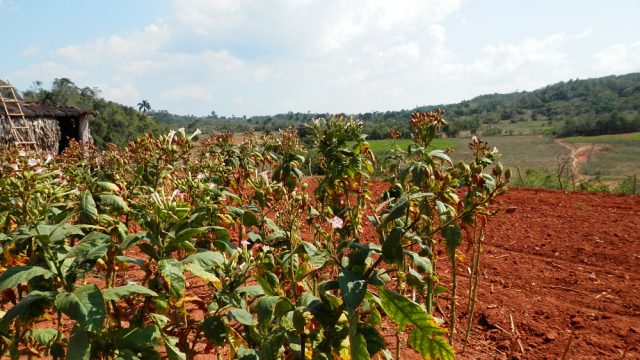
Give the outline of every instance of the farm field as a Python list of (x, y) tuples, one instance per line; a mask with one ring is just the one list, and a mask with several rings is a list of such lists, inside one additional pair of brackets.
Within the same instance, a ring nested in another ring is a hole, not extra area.
[[(459, 359), (506, 359), (509, 352), (519, 359), (560, 359), (566, 350), (568, 359), (619, 359), (626, 352), (626, 359), (640, 359), (640, 273), (636, 270), (640, 264), (640, 202), (638, 197), (583, 193), (568, 193), (550, 190), (511, 189), (499, 202), (518, 208), (513, 214), (501, 214), (489, 223), (483, 260), (483, 275), (474, 327), (470, 339), (471, 346), (467, 354), (459, 354)], [(512, 345), (513, 334), (511, 317), (520, 342)]]
[[(57, 158), (18, 149), (4, 149), (0, 181), (0, 267), (0, 351), (3, 355), (71, 358), (205, 359), (220, 353), (225, 358), (297, 358), (304, 354), (334, 358), (395, 358), (472, 359), (565, 357), (636, 356), (637, 273), (633, 272), (640, 257), (636, 234), (640, 227), (638, 197), (528, 190), (506, 190), (513, 173), (497, 162), (496, 153), (486, 143), (473, 138), (467, 149), (473, 156), (453, 166), (447, 152), (439, 150), (416, 151), (401, 164), (390, 183), (368, 179), (374, 173), (373, 154), (357, 121), (333, 118), (313, 126), (324, 176), (304, 177), (300, 168), (305, 162), (304, 151), (295, 131), (283, 131), (276, 136), (246, 137), (238, 144), (228, 132), (195, 143), (182, 130), (157, 138), (145, 135), (125, 148), (109, 147), (106, 151), (75, 143)], [(441, 125), (438, 112), (413, 114), (416, 148), (426, 148)]]
[[(553, 138), (540, 135), (524, 135), (522, 136), (503, 136), (481, 137), (487, 142), (490, 147), (497, 147), (502, 156), (501, 161), (505, 166), (510, 167), (518, 166), (523, 170), (531, 168), (543, 171), (552, 171), (557, 165), (558, 161), (564, 157), (568, 157), (569, 151), (554, 142)], [(454, 151), (451, 155), (454, 160), (463, 160), (467, 158), (468, 150), (468, 145), (471, 138), (447, 138), (443, 139), (436, 139), (433, 143), (434, 148), (443, 149), (449, 148)], [(392, 148), (393, 140), (370, 140), (371, 150), (376, 153), (378, 157), (384, 156), (385, 152)], [(411, 142), (409, 139), (397, 139), (397, 144), (405, 151)]]
[[(576, 192), (570, 193), (554, 190), (511, 189), (498, 202), (500, 206), (515, 207), (515, 212), (502, 214), (489, 221), (482, 260), (482, 275), (480, 280), (478, 302), (467, 349), (463, 353), (464, 331), (468, 317), (464, 300), (459, 301), (461, 327), (456, 332), (456, 359), (507, 359), (509, 354), (518, 359), (560, 359), (566, 350), (566, 359), (619, 359), (626, 350), (626, 359), (640, 359), (640, 273), (636, 270), (640, 264), (640, 197)], [(461, 298), (466, 298), (469, 277), (466, 273), (469, 261), (459, 263)], [(437, 301), (444, 314), (448, 313), (448, 296)], [(414, 351), (406, 350), (402, 359), (421, 359)], [(379, 194), (386, 184), (379, 182), (372, 185), (373, 194)], [(450, 267), (441, 269), (445, 284), (450, 281)], [(373, 237), (372, 228), (367, 226), (365, 237)], [(390, 344), (393, 337), (391, 332), (387, 337)], [(468, 251), (468, 243), (461, 246)]]
[[(531, 170), (543, 177), (545, 173), (550, 178), (545, 185), (557, 187), (555, 176), (559, 165), (566, 161), (571, 162), (571, 154), (574, 149), (578, 158), (576, 163), (577, 169), (583, 180), (590, 179), (605, 182), (613, 190), (620, 181), (635, 174), (640, 174), (640, 133), (629, 134), (610, 135), (587, 137), (572, 137), (561, 139), (555, 139), (549, 136), (539, 135), (499, 136), (482, 137), (491, 147), (496, 146), (502, 155), (501, 160), (505, 167), (519, 167), (523, 177), (527, 180), (527, 170)], [(451, 157), (455, 160), (466, 160), (467, 148), (470, 138), (448, 138), (434, 140), (434, 147), (442, 149), (448, 148), (453, 150)], [(393, 140), (370, 140), (371, 148), (379, 158), (384, 157), (386, 152), (392, 147)], [(398, 139), (396, 144), (405, 150), (411, 141), (407, 139)], [(527, 185), (537, 187), (544, 184), (527, 181)], [(514, 184), (519, 185), (519, 180), (515, 179)]]
[(566, 138), (565, 142), (573, 147), (584, 149), (582, 156), (580, 168), (580, 172), (586, 175), (600, 177), (603, 181), (620, 180), (625, 177), (635, 174), (640, 174), (640, 133), (631, 133), (629, 134), (607, 135), (588, 137), (574, 137)]

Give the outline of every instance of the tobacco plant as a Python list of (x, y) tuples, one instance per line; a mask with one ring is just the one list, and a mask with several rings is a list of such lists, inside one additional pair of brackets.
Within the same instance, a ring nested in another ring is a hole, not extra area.
[[(109, 146), (102, 152), (90, 144), (72, 143), (62, 156), (43, 158), (17, 149), (4, 151), (0, 168), (0, 225), (2, 311), (0, 315), (0, 352), (14, 358), (47, 356), (72, 359), (191, 359), (202, 353), (225, 354), (227, 358), (250, 359), (303, 358), (314, 359), (400, 357), (400, 332), (408, 332), (408, 345), (429, 359), (451, 359), (454, 355), (450, 343), (455, 332), (456, 265), (461, 241), (495, 212), (489, 207), (494, 198), (505, 191), (509, 173), (498, 164), (488, 173), (498, 154), (477, 138), (469, 145), (475, 156), (470, 163), (453, 163), (447, 153), (430, 146), (445, 122), (440, 112), (412, 114), (414, 141), (405, 151), (395, 149), (388, 190), (377, 200), (368, 190), (369, 181), (376, 162), (359, 122), (339, 115), (310, 123), (324, 178), (303, 179), (301, 168), (307, 154), (293, 129), (270, 135), (246, 134), (242, 143), (235, 143), (231, 133), (214, 134), (196, 146), (182, 130), (159, 137), (144, 136), (122, 148)], [(438, 255), (443, 249), (452, 264), (454, 278), (451, 290), (444, 287), (438, 277)], [(440, 295), (449, 292), (452, 310), (447, 324), (433, 313)], [(481, 236), (472, 236), (474, 280), (470, 292), (475, 293)], [(395, 323), (396, 344), (388, 346), (381, 329)], [(374, 242), (362, 236), (367, 219), (378, 237)], [(306, 181), (318, 183), (312, 192)]]

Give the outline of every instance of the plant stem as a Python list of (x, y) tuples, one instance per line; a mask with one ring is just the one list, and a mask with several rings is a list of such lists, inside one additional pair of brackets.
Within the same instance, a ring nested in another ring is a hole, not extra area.
[(456, 315), (456, 305), (457, 297), (456, 293), (457, 287), (457, 258), (456, 260), (455, 249), (451, 255), (452, 273), (452, 288), (450, 308), (450, 316), (449, 343), (452, 345), (455, 331)]
[(463, 348), (463, 352), (465, 351), (467, 346), (474, 315), (477, 291), (479, 276), (480, 257), (482, 240), (484, 239), (484, 226), (480, 225), (479, 233), (474, 233), (474, 247), (472, 271), (470, 281), (469, 308), (469, 312), (467, 326)]

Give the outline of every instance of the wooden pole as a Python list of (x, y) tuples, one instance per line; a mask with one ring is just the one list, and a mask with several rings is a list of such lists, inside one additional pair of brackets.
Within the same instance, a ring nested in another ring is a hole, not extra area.
[(633, 175), (632, 188), (632, 194), (634, 195), (636, 194), (637, 184), (637, 174), (635, 174)]

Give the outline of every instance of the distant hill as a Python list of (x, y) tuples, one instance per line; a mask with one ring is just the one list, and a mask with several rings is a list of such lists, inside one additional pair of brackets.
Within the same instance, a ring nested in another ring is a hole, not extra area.
[[(371, 139), (384, 138), (390, 128), (399, 129), (405, 137), (410, 134), (407, 123), (410, 113), (417, 110), (425, 111), (440, 108), (445, 109), (445, 118), (449, 121), (449, 125), (445, 130), (449, 136), (455, 136), (462, 131), (475, 132), (497, 127), (498, 130), (506, 124), (528, 123), (534, 121), (547, 123), (546, 132), (557, 136), (592, 135), (640, 131), (640, 72), (624, 75), (562, 82), (529, 92), (524, 91), (505, 94), (494, 94), (482, 95), (469, 100), (454, 104), (423, 106), (414, 109), (393, 111), (350, 114), (354, 117), (364, 121), (366, 130)], [(274, 131), (292, 126), (302, 130), (304, 124), (315, 118), (329, 115), (313, 113), (294, 113), (236, 118), (220, 117), (213, 114), (207, 117), (183, 116), (172, 114), (166, 111), (156, 111), (150, 113), (161, 122), (171, 127), (199, 128), (206, 132), (225, 130), (238, 132), (247, 130), (266, 131)]]
[[(483, 95), (459, 103), (424, 106), (405, 110), (351, 114), (354, 118), (362, 120), (370, 139), (385, 139), (390, 128), (399, 130), (404, 138), (410, 136), (408, 121), (411, 112), (443, 108), (449, 124), (445, 129), (447, 136), (455, 137), (462, 133), (480, 133), (486, 135), (511, 133), (510, 128), (532, 129), (536, 124), (536, 131), (561, 136), (609, 134), (640, 131), (640, 72), (624, 75), (562, 82), (529, 92), (524, 91), (505, 94), (493, 94)], [(210, 116), (176, 115), (164, 110), (141, 112), (131, 107), (102, 99), (97, 88), (80, 88), (67, 78), (55, 79), (50, 90), (44, 89), (39, 82), (21, 94), (25, 100), (77, 107), (94, 110), (99, 113), (90, 124), (92, 134), (97, 145), (102, 147), (109, 142), (121, 145), (145, 133), (160, 134), (171, 128), (185, 127), (189, 132), (198, 128), (205, 132), (224, 131), (241, 132), (251, 130), (265, 132), (272, 132), (291, 127), (297, 128), (302, 137), (306, 135), (305, 124), (318, 117), (325, 117), (330, 114), (291, 112), (284, 114), (244, 117), (230, 117), (218, 116), (213, 112)]]

